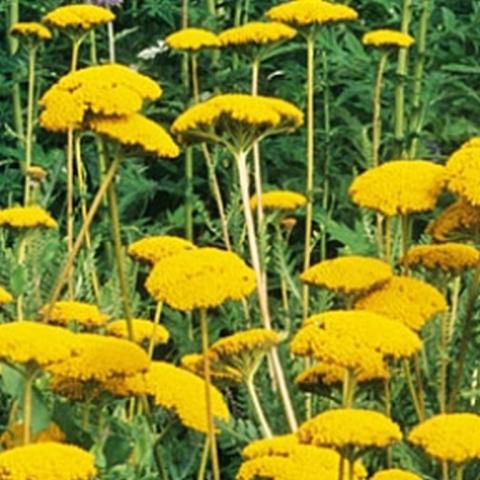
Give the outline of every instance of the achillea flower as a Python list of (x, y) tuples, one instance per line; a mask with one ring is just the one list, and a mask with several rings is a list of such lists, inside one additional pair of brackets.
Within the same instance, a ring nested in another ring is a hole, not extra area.
[(458, 241), (475, 238), (480, 232), (480, 208), (472, 205), (464, 199), (460, 198), (443, 211), (429, 226), (426, 232), (436, 241), (441, 242), (445, 242), (449, 240)]
[[(136, 343), (142, 343), (150, 341), (154, 335), (154, 345), (157, 345), (167, 343), (170, 337), (168, 330), (162, 325), (155, 326), (151, 320), (135, 318), (131, 320), (133, 329), (133, 335)], [(119, 319), (108, 324), (106, 328), (106, 334), (129, 340), (127, 325), (127, 321), (123, 319)]]
[(41, 227), (50, 228), (57, 228), (57, 223), (43, 208), (36, 206), (29, 206), (27, 207), (13, 207), (1, 210), (0, 211), (0, 226), (4, 226), (17, 229), (21, 229)]
[(423, 480), (419, 475), (404, 470), (396, 469), (387, 469), (389, 470), (384, 470), (376, 472), (369, 480)]
[(27, 168), (26, 173), (26, 174), (30, 180), (36, 182), (40, 182), (44, 180), (47, 176), (48, 174), (46, 170), (39, 166), (32, 165)]
[(480, 206), (480, 189), (476, 180), (480, 172), (480, 147), (476, 148), (462, 148), (453, 153), (448, 160), (446, 164), (446, 171), (448, 175), (448, 182), (447, 187), (450, 191), (458, 194), (466, 199), (470, 203), (475, 206)]
[(402, 439), (400, 428), (386, 416), (378, 412), (361, 409), (338, 409), (324, 412), (302, 424), (297, 433), (299, 439), (301, 443), (338, 449), (342, 449), (346, 447), (355, 447), (360, 449), (372, 447), (382, 448)]
[(49, 323), (58, 325), (67, 326), (71, 321), (88, 328), (104, 326), (108, 319), (108, 315), (102, 313), (96, 305), (74, 301), (59, 301), (52, 305), (45, 305), (39, 312), (41, 318)]
[(40, 23), (34, 22), (18, 22), (13, 25), (10, 30), (10, 34), (19, 36), (29, 38), (33, 40), (38, 41), (48, 40), (52, 38), (52, 35), (48, 28)]
[(478, 250), (471, 246), (459, 243), (443, 243), (445, 244), (423, 245), (415, 246), (409, 249), (401, 262), (409, 267), (422, 267), (433, 270), (440, 270), (453, 273), (457, 275), (464, 270), (474, 267), (480, 260), (480, 254)]
[(385, 282), (393, 276), (391, 266), (385, 262), (375, 258), (355, 256), (346, 256), (329, 260), (325, 260), (314, 265), (301, 274), (301, 280), (305, 283), (321, 287), (334, 292), (342, 293), (346, 295), (355, 295), (369, 290)]
[(33, 364), (42, 367), (46, 367), (52, 364), (58, 363), (70, 358), (77, 353), (79, 348), (76, 340), (76, 336), (71, 332), (63, 328), (26, 321), (22, 322), (6, 323), (0, 325), (0, 359), (8, 363)]
[(118, 142), (122, 145), (139, 148), (146, 153), (166, 158), (174, 158), (179, 156), (180, 150), (166, 130), (155, 122), (139, 114), (135, 114), (121, 117), (97, 117), (92, 119), (88, 125), (95, 132)]
[[(225, 364), (210, 364), (210, 373), (213, 381), (221, 385), (227, 383), (240, 384), (243, 382), (243, 378), (240, 372), (235, 368), (233, 368)], [(200, 377), (204, 378), (204, 356), (201, 354), (194, 354), (188, 354), (183, 356), (180, 361), (181, 367), (190, 372)]]
[(354, 203), (362, 207), (373, 209), (386, 216), (403, 215), (430, 210), (435, 206), (438, 196), (446, 185), (448, 172), (446, 168), (428, 161), (420, 160), (393, 160), (371, 169), (356, 177), (349, 188), (349, 193)]
[(173, 49), (190, 51), (192, 52), (196, 52), (204, 48), (215, 48), (220, 47), (220, 40), (216, 34), (208, 30), (197, 28), (186, 28), (171, 34), (165, 38), (165, 41), (168, 46)]
[[(151, 362), (149, 369), (145, 374), (139, 374), (119, 380), (107, 388), (111, 388), (113, 393), (125, 396), (132, 395), (148, 395), (154, 397), (155, 404), (176, 414), (184, 426), (203, 433), (207, 433), (207, 424), (205, 392), (205, 383), (201, 378), (183, 369), (164, 362)], [(229, 411), (222, 394), (215, 387), (211, 387), (212, 408), (213, 416), (226, 422), (229, 418)]]
[(460, 148), (480, 148), (480, 136), (478, 136), (470, 139), (463, 144), (462, 144)]
[(380, 29), (368, 32), (363, 36), (362, 41), (363, 44), (381, 48), (395, 47), (404, 48), (408, 48), (414, 43), (415, 39), (410, 35), (399, 31), (388, 29)]
[(197, 247), (191, 242), (185, 239), (174, 236), (162, 235), (160, 236), (145, 237), (129, 245), (127, 252), (130, 256), (137, 260), (145, 262), (153, 265), (162, 260), (173, 255), (180, 253), (186, 250), (192, 250)]
[[(262, 205), (265, 210), (276, 210), (287, 211), (294, 210), (305, 205), (307, 203), (307, 199), (304, 195), (296, 192), (279, 190), (262, 193)], [(250, 206), (252, 210), (256, 210), (258, 200), (256, 194), (250, 198)]]
[[(0, 446), (5, 450), (11, 449), (15, 447), (23, 445), (23, 441), (24, 427), (23, 423), (17, 423), (5, 431), (4, 431), (0, 437)], [(35, 434), (31, 440), (32, 443), (56, 442), (61, 443), (65, 442), (65, 434), (56, 423), (50, 422), (46, 428)]]
[(0, 305), (5, 305), (3, 304), (9, 303), (13, 301), (13, 298), (11, 294), (6, 290), (2, 287), (0, 285)]
[(242, 457), (247, 460), (267, 456), (289, 456), (294, 449), (300, 445), (297, 436), (294, 434), (286, 434), (269, 438), (254, 440), (245, 447), (242, 452)]
[(423, 422), (415, 427), (410, 433), (408, 439), (412, 443), (420, 447), (429, 455), (440, 460), (450, 461), (456, 464), (461, 464), (467, 461), (480, 458), (480, 416), (472, 413), (452, 413), (437, 415)]
[(355, 310), (364, 310), (370, 312), (375, 312), (402, 323), (402, 324), (415, 331), (421, 330), (425, 323), (436, 314), (446, 311), (448, 307), (444, 296), (433, 286), (421, 280), (415, 278), (403, 276), (395, 276), (385, 284), (361, 298), (355, 304)]
[(253, 270), (245, 264), (243, 260), (235, 254), (214, 248), (200, 248), (189, 250), (167, 258), (155, 265), (146, 282), (146, 288), (157, 302), (164, 302), (173, 308), (184, 311), (188, 311), (198, 308), (207, 308), (216, 307), (228, 300), (239, 300), (249, 295), (255, 289), (255, 276)]
[(316, 0), (302, 0), (301, 2), (297, 1), (291, 1), (272, 8), (266, 12), (266, 16), (271, 20), (287, 23), (299, 28), (311, 25), (323, 25), (333, 23), (356, 20), (359, 14), (353, 9), (344, 5), (337, 4)]
[(115, 15), (108, 9), (99, 6), (91, 5), (66, 5), (68, 6), (59, 7), (53, 10), (43, 17), (43, 21), (50, 26), (60, 29), (70, 30), (68, 29), (76, 30), (87, 31), (99, 25), (111, 22), (115, 19)]
[(259, 46), (291, 39), (296, 35), (296, 31), (292, 28), (279, 22), (250, 22), (243, 25), (225, 30), (219, 34), (219, 39), (222, 47), (255, 45)]

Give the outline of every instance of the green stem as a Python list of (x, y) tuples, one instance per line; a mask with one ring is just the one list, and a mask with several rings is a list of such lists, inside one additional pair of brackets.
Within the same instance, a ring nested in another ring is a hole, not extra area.
[(115, 46), (115, 41), (114, 26), (113, 22), (109, 22), (107, 25), (108, 37), (109, 59), (110, 63), (115, 63), (116, 59)]
[(351, 408), (353, 407), (355, 387), (356, 381), (354, 371), (350, 368), (345, 369), (345, 375), (343, 383), (342, 406), (344, 408)]
[(193, 242), (194, 235), (193, 230), (193, 200), (194, 196), (193, 187), (193, 151), (192, 147), (187, 147), (185, 154), (185, 235), (186, 239)]
[[(404, 257), (408, 250), (410, 241), (410, 220), (408, 214), (402, 214), (400, 220), (401, 220), (402, 242), (402, 257), (403, 255)], [(408, 270), (406, 266), (405, 268), (406, 272), (404, 273), (408, 273)]]
[[(385, 415), (389, 418), (391, 418), (391, 398), (390, 379), (386, 378), (383, 383), (384, 385), (384, 399)], [(386, 449), (386, 454), (387, 468), (392, 468), (393, 463), (392, 452), (392, 447), (388, 446)]]
[(419, 402), (417, 391), (414, 384), (411, 373), (408, 359), (403, 359), (403, 367), (405, 378), (407, 382), (408, 388), (411, 395), (414, 407), (418, 419), (421, 423), (425, 418), (424, 414), (422, 410), (420, 400)]
[(339, 464), (338, 473), (338, 480), (345, 480), (345, 476), (344, 472), (345, 468), (345, 460), (346, 460), (342, 452), (340, 452)]
[(460, 465), (457, 465), (456, 468), (455, 476), (455, 480), (463, 480), (463, 477), (465, 466), (464, 464)]
[(72, 52), (71, 63), (70, 72), (73, 72), (77, 70), (78, 65), (79, 51), (83, 38), (84, 37), (78, 37), (80, 38), (76, 38), (72, 39)]
[[(74, 156), (74, 132), (73, 128), (69, 128), (67, 135), (67, 211), (67, 251), (69, 256), (72, 252), (74, 239), (74, 213), (73, 190), (73, 180), (74, 174), (73, 170)], [(68, 294), (70, 299), (74, 299), (74, 269), (73, 266), (69, 273), (68, 284)]]
[(203, 480), (205, 479), (206, 469), (208, 459), (209, 447), (209, 441), (208, 436), (206, 436), (204, 444), (202, 451), (201, 460), (199, 468), (197, 475), (197, 480)]
[(264, 438), (272, 438), (272, 431), (269, 424), (262, 407), (256, 391), (253, 379), (253, 375), (247, 379), (245, 383), (257, 417), (263, 434)]
[(98, 63), (97, 51), (95, 30), (93, 29), (92, 29), (89, 34), (90, 38), (90, 61), (92, 65), (97, 65)]
[(449, 357), (448, 354), (448, 320), (449, 316), (448, 311), (441, 316), (440, 323), (440, 331), (439, 354), (440, 365), (439, 366), (439, 379), (438, 396), (440, 409), (440, 413), (446, 413), (446, 392), (447, 370)]
[(157, 328), (160, 322), (163, 306), (163, 302), (158, 302), (156, 308), (155, 314), (152, 331), (152, 335), (149, 342), (148, 349), (148, 355), (150, 359), (152, 359), (155, 345)]
[(378, 66), (374, 89), (373, 102), (373, 112), (372, 135), (372, 158), (371, 167), (377, 167), (380, 163), (379, 155), (381, 140), (381, 132), (382, 128), (381, 115), (381, 95), (383, 83), (385, 68), (387, 62), (389, 51), (382, 52)]
[(449, 480), (449, 472), (448, 463), (446, 460), (442, 460), (441, 463), (442, 476), (442, 480)]
[(32, 408), (32, 390), (34, 378), (36, 370), (32, 365), (27, 365), (25, 369), (24, 386), (23, 411), (23, 425), (24, 429), (23, 434), (23, 444), (28, 445), (31, 441), (31, 430)]

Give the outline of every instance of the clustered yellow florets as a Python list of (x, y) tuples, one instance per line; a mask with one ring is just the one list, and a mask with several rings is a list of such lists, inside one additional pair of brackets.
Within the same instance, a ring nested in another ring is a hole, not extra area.
[(83, 31), (87, 31), (99, 25), (111, 22), (115, 19), (115, 16), (109, 9), (93, 5), (69, 5), (54, 9), (43, 17), (43, 21), (50, 26), (62, 29), (78, 29)]
[[(303, 195), (297, 192), (280, 190), (266, 192), (261, 195), (262, 205), (265, 210), (278, 210), (285, 211), (294, 210), (305, 205), (307, 202), (307, 198)], [(257, 208), (258, 200), (257, 194), (250, 198), (250, 208), (253, 210)]]
[(415, 42), (414, 38), (410, 35), (399, 31), (387, 29), (380, 29), (369, 32), (364, 35), (362, 39), (362, 43), (366, 45), (371, 45), (377, 47), (393, 47), (408, 48)]
[(67, 326), (70, 322), (74, 322), (89, 328), (94, 327), (99, 327), (104, 325), (108, 319), (108, 315), (102, 313), (96, 305), (74, 301), (59, 301), (52, 305), (46, 305), (41, 309), (39, 313), (42, 318), (49, 323)]
[(480, 148), (462, 148), (453, 153), (448, 160), (446, 164), (446, 169), (448, 176), (448, 184), (447, 186), (449, 190), (460, 195), (473, 205), (480, 206), (480, 189), (476, 180), (480, 174)]
[(219, 34), (219, 39), (223, 47), (231, 46), (256, 45), (263, 45), (293, 38), (297, 34), (293, 28), (278, 22), (250, 22), (240, 26), (228, 29)]
[(371, 480), (422, 480), (420, 476), (408, 471), (397, 469), (390, 469), (377, 472), (371, 477)]
[(183, 238), (172, 236), (163, 235), (159, 236), (145, 237), (129, 245), (128, 250), (128, 254), (136, 260), (147, 262), (147, 263), (154, 264), (170, 256), (177, 254), (186, 250), (191, 250), (196, 248), (193, 243)]
[[(54, 442), (61, 443), (65, 442), (66, 438), (64, 433), (56, 423), (50, 422), (44, 429), (33, 435), (30, 443), (35, 443)], [(4, 431), (0, 437), (0, 445), (4, 450), (13, 448), (23, 444), (24, 424), (22, 423), (17, 423), (8, 429), (9, 430)]]
[(10, 32), (13, 35), (17, 35), (32, 38), (36, 40), (48, 40), (52, 38), (52, 34), (45, 26), (40, 23), (36, 22), (18, 22), (11, 27)]
[[(141, 343), (149, 341), (153, 338), (154, 345), (167, 343), (170, 337), (168, 330), (162, 325), (156, 325), (156, 327), (152, 321), (145, 319), (135, 318), (130, 320), (133, 328), (133, 336), (136, 343)], [(106, 328), (106, 334), (120, 338), (127, 339), (129, 338), (127, 325), (127, 321), (124, 319), (119, 319), (108, 324)]]
[(195, 52), (203, 48), (213, 48), (220, 47), (220, 40), (216, 34), (208, 30), (197, 28), (186, 28), (173, 33), (166, 37), (165, 42), (170, 48)]
[(12, 302), (13, 300), (13, 298), (11, 294), (6, 290), (2, 287), (0, 285), (0, 305), (1, 305)]
[(57, 223), (43, 208), (36, 206), (29, 206), (27, 207), (14, 207), (0, 210), (0, 226), (4, 226), (19, 229), (33, 228), (38, 227), (53, 228), (57, 228)]

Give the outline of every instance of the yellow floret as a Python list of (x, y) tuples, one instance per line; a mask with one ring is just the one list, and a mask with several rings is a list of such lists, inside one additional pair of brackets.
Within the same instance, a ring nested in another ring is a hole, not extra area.
[(162, 235), (158, 236), (146, 237), (136, 241), (128, 246), (128, 254), (136, 260), (143, 261), (147, 263), (154, 264), (170, 256), (177, 254), (186, 250), (191, 250), (196, 248), (192, 242), (182, 238), (173, 236)]
[(480, 188), (478, 184), (477, 179), (480, 174), (480, 147), (475, 148), (462, 148), (453, 153), (448, 160), (446, 164), (446, 169), (448, 176), (448, 181), (447, 188), (451, 191), (460, 195), (465, 198), (468, 202), (475, 206), (480, 206)]
[(43, 21), (50, 26), (62, 29), (78, 29), (83, 31), (87, 31), (99, 25), (111, 22), (115, 19), (115, 16), (109, 9), (93, 5), (66, 5), (68, 6), (59, 7), (53, 10), (43, 17)]
[(378, 29), (365, 34), (362, 39), (362, 43), (366, 45), (371, 45), (377, 47), (392, 47), (409, 48), (415, 41), (411, 35), (399, 31), (388, 29)]
[(462, 144), (460, 148), (479, 148), (480, 146), (480, 136), (478, 136), (470, 139), (463, 144)]
[(75, 322), (83, 326), (90, 328), (103, 326), (106, 322), (108, 318), (108, 315), (102, 313), (96, 305), (74, 301), (59, 301), (52, 305), (46, 305), (41, 309), (39, 313), (43, 320), (49, 323), (66, 326), (71, 322)]
[(5, 305), (3, 304), (9, 303), (13, 301), (13, 298), (11, 294), (6, 290), (2, 287), (0, 285), (0, 305)]
[[(0, 437), (0, 446), (5, 450), (14, 448), (22, 445), (24, 440), (23, 437), (25, 428), (23, 423), (17, 423), (5, 431), (4, 431)], [(31, 440), (32, 443), (56, 442), (61, 443), (65, 442), (65, 434), (56, 423), (50, 422), (44, 429), (35, 434)]]
[(418, 475), (408, 471), (397, 469), (387, 469), (389, 470), (378, 471), (372, 476), (370, 480), (422, 480), (422, 478)]
[[(167, 343), (170, 337), (168, 330), (162, 325), (155, 325), (151, 320), (135, 318), (130, 320), (133, 328), (133, 336), (136, 343), (142, 343), (151, 340), (154, 336), (154, 345), (157, 345)], [(109, 323), (106, 328), (106, 333), (115, 337), (127, 339), (129, 338), (126, 319), (121, 319)]]
[(30, 206), (28, 207), (14, 207), (0, 210), (0, 226), (4, 226), (19, 229), (41, 227), (50, 228), (57, 228), (57, 223), (43, 208), (36, 206)]
[(36, 40), (48, 40), (52, 38), (52, 34), (45, 26), (40, 23), (36, 22), (18, 22), (11, 27), (10, 32), (12, 35), (16, 35), (28, 37), (32, 38)]
[(297, 34), (293, 28), (278, 22), (250, 22), (240, 26), (231, 28), (220, 33), (219, 38), (222, 46), (262, 45), (273, 43), (293, 38)]
[(220, 40), (216, 34), (208, 30), (197, 28), (186, 28), (173, 33), (166, 37), (165, 42), (170, 48), (189, 51), (196, 52), (204, 48), (213, 48), (220, 47)]
[[(261, 197), (262, 201), (262, 205), (265, 210), (280, 210), (285, 211), (294, 210), (305, 205), (307, 202), (307, 198), (303, 195), (296, 192), (290, 191), (277, 190), (263, 193)], [(253, 211), (257, 208), (258, 200), (256, 194), (250, 198), (250, 207)]]

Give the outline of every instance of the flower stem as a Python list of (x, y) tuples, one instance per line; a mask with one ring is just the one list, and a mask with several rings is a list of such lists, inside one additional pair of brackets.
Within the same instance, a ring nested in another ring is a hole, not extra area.
[(381, 132), (382, 128), (381, 115), (381, 95), (385, 68), (388, 57), (388, 50), (382, 53), (378, 66), (374, 89), (373, 102), (373, 112), (372, 135), (372, 157), (371, 166), (376, 167), (380, 165), (379, 154), (381, 139)]
[(269, 424), (262, 407), (256, 391), (253, 379), (253, 376), (252, 376), (246, 380), (246, 386), (251, 400), (256, 414), (259, 421), (264, 438), (272, 438), (272, 431)]
[(441, 316), (440, 323), (440, 332), (439, 355), (440, 364), (439, 367), (439, 376), (438, 380), (439, 384), (438, 390), (438, 394), (440, 413), (446, 413), (446, 392), (447, 370), (449, 357), (448, 354), (448, 324), (449, 312), (447, 311)]
[(23, 444), (28, 445), (31, 440), (31, 429), (32, 407), (32, 390), (34, 378), (36, 371), (35, 366), (27, 365), (25, 369), (24, 386), (23, 411)]
[(352, 408), (353, 406), (355, 387), (356, 381), (354, 371), (350, 368), (346, 368), (345, 375), (343, 383), (342, 404), (342, 408)]
[(208, 436), (206, 436), (202, 452), (201, 460), (197, 476), (197, 480), (204, 480), (205, 478), (206, 468), (208, 459), (209, 447), (209, 440)]
[(158, 302), (156, 308), (153, 325), (152, 331), (152, 335), (149, 342), (148, 349), (148, 355), (150, 359), (152, 359), (155, 345), (156, 336), (157, 328), (159, 324), (161, 317), (163, 306), (163, 302)]
[(456, 466), (455, 479), (456, 480), (463, 480), (463, 475), (465, 467), (465, 465), (464, 464)]
[(418, 394), (413, 381), (411, 373), (408, 359), (403, 359), (403, 366), (405, 378), (411, 395), (414, 407), (417, 417), (420, 422), (424, 420), (425, 418), (424, 412), (422, 410), (420, 401), (418, 397)]

